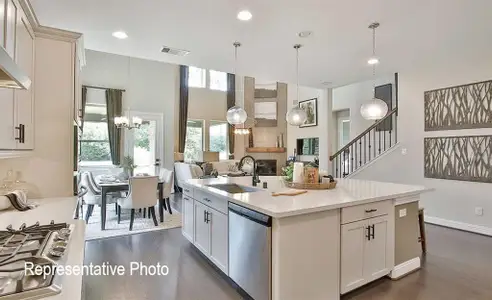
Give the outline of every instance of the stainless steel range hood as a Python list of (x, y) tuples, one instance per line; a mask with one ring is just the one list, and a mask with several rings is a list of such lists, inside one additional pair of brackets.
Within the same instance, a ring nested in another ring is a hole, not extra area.
[(15, 62), (9, 55), (4, 48), (0, 46), (0, 88), (29, 89), (31, 85), (31, 81), (29, 77), (21, 70)]

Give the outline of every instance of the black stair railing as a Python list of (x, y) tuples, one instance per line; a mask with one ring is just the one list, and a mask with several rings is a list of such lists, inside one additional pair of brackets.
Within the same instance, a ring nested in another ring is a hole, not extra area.
[(390, 148), (397, 143), (397, 108), (394, 108), (383, 118), (376, 122), (339, 150), (329, 158), (333, 165), (334, 172), (336, 177), (341, 178), (345, 177), (372, 160)]

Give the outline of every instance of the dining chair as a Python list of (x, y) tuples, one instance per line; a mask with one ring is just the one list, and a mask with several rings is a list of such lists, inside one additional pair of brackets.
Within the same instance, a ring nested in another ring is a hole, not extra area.
[(84, 186), (80, 185), (80, 181), (79, 183), (79, 188), (77, 194), (77, 202), (75, 211), (74, 215), (74, 219), (79, 219), (80, 215), (81, 215), (83, 219), (83, 207), (84, 203), (83, 198), (88, 191), (88, 188)]
[[(95, 205), (102, 206), (102, 200), (101, 191), (97, 189), (91, 178), (91, 172), (83, 172), (81, 176), (81, 181), (80, 186), (87, 188), (87, 191), (82, 198), (84, 202), (87, 206), (85, 220), (87, 224), (93, 212)], [(116, 203), (117, 196), (116, 198), (113, 194), (108, 194), (106, 200), (106, 204), (111, 204)]]
[(172, 192), (174, 181), (174, 172), (165, 168), (161, 168), (160, 171), (159, 175), (160, 181), (164, 183), (163, 190), (163, 197), (165, 200), (166, 205), (164, 207), (168, 210), (171, 215), (172, 211), (170, 203), (170, 197)]
[(117, 199), (118, 207), (117, 211), (118, 217), (118, 225), (121, 220), (121, 209), (131, 209), (131, 214), (130, 225), (129, 230), (132, 231), (135, 215), (135, 210), (148, 208), (149, 212), (152, 216), (155, 227), (158, 226), (155, 210), (156, 196), (155, 191), (158, 184), (158, 176), (140, 176), (136, 177), (131, 177), (129, 183), (130, 186), (128, 195), (126, 197)]

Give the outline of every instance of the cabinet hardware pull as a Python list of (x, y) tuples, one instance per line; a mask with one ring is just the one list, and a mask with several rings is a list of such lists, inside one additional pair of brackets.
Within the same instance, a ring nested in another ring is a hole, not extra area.
[(370, 226), (366, 226), (368, 227), (364, 228), (368, 231), (367, 232), (366, 236), (367, 240), (370, 240), (371, 235), (370, 234)]
[(185, 192), (189, 193), (191, 191), (189, 189), (185, 189)]
[(371, 225), (372, 231), (371, 238), (374, 239), (375, 239), (375, 225), (373, 225), (375, 224)]
[(189, 198), (185, 197), (182, 198), (185, 200), (189, 200)]
[(21, 143), (25, 143), (25, 126), (24, 124), (20, 124), (22, 135), (22, 139)]
[(206, 212), (204, 209), (204, 220), (205, 224), (207, 219), (206, 218)]
[(208, 202), (211, 202), (211, 200), (205, 197), (203, 199)]
[(376, 209), (371, 209), (369, 210), (365, 210), (366, 213), (370, 213), (375, 212), (378, 210)]
[(206, 213), (206, 223), (208, 224), (210, 222), (209, 215), (210, 214), (207, 210)]
[(19, 131), (19, 136), (14, 139), (17, 140), (21, 143), (22, 137), (22, 133), (21, 124), (18, 124), (20, 125), (14, 128)]

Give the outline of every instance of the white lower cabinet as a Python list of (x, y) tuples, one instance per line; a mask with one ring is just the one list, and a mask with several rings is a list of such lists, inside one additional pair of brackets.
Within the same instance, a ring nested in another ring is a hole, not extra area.
[(193, 241), (195, 246), (206, 255), (209, 255), (210, 251), (210, 226), (207, 222), (207, 207), (203, 204), (198, 201), (194, 201), (194, 223), (195, 227), (194, 233), (194, 237)]
[(183, 221), (182, 228), (182, 233), (189, 241), (193, 243), (194, 233), (194, 200), (188, 196), (184, 195), (183, 194), (182, 207), (182, 223)]
[(389, 254), (392, 248), (388, 235), (388, 224), (389, 216), (382, 216), (341, 225), (341, 293), (344, 294), (363, 285), (386, 275), (391, 271), (391, 258)]
[(224, 214), (213, 209), (210, 209), (210, 218), (209, 216), (211, 231), (211, 235), (210, 258), (223, 272), (228, 273), (228, 216)]
[[(228, 275), (228, 215), (190, 197), (189, 194), (183, 195), (183, 221), (182, 234), (189, 240), (221, 270)], [(215, 203), (218, 201), (226, 201), (219, 199), (214, 199)], [(214, 196), (208, 195), (209, 199)]]

